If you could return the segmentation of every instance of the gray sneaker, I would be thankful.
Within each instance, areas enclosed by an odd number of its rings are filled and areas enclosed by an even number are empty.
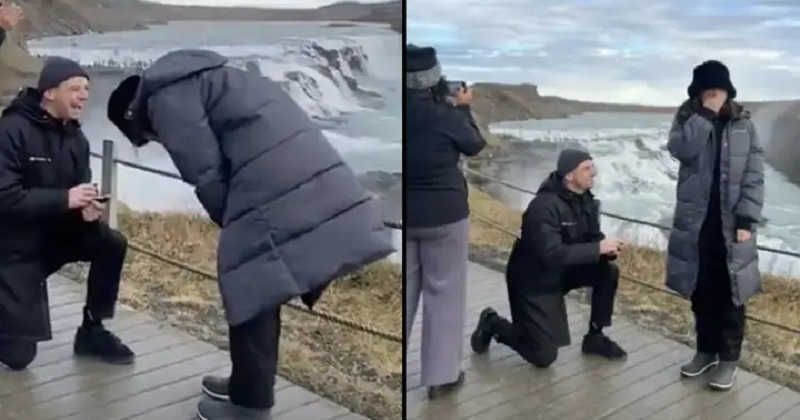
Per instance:
[[[689,362],[681,366],[680,371],[682,377],[692,378],[701,375],[719,363],[717,355],[705,353],[697,352]]]
[[[738,363],[733,361],[720,361],[718,365],[711,373],[708,384],[712,389],[720,391],[726,391],[732,388],[738,371]]]
[[[197,406],[197,419],[202,420],[273,420],[269,409],[253,409],[235,405],[226,401],[220,401],[212,399],[202,399]]]

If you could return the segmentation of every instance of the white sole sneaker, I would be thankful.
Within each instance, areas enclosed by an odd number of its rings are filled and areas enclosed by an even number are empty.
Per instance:
[[[735,381],[738,372],[738,368],[737,366],[731,376],[731,380],[727,383],[718,383],[713,381],[709,381],[708,385],[713,389],[722,391],[729,390],[734,385]]]
[[[693,378],[702,375],[710,369],[718,365],[720,361],[716,360],[704,366],[699,370],[695,372],[688,372],[682,369],[680,370],[681,376],[688,378]]]
[[[224,395],[216,393],[204,386],[201,386],[202,392],[209,397],[216,400],[221,401],[230,401],[230,397],[228,395]]]

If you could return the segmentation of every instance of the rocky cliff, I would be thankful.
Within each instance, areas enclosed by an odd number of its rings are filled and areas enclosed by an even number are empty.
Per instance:
[[[386,23],[398,32],[402,30],[402,2],[398,0],[374,4],[364,4],[356,2],[342,2],[314,9],[263,9],[238,7],[230,8],[173,6],[134,0],[28,0],[20,4],[27,18],[16,31],[8,34],[7,39],[0,48],[0,107],[6,104],[19,88],[36,77],[41,67],[40,61],[29,54],[26,44],[26,38],[49,36],[138,29],[172,20],[209,20],[318,21],[352,21]]]

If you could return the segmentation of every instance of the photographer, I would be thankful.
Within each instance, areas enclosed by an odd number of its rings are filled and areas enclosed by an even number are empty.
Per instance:
[[[435,48],[407,45],[406,64],[405,170],[406,276],[406,335],[410,335],[420,298],[424,298],[423,332],[421,354],[421,383],[428,388],[429,399],[456,390],[464,381],[459,365],[462,355],[463,327],[465,314],[469,229],[469,212],[467,183],[458,166],[461,155],[476,156],[486,145],[472,117],[469,106],[473,92],[463,83],[448,82],[442,76]]]

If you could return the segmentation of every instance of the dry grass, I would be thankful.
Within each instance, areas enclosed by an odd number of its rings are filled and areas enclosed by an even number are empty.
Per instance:
[[[362,333],[285,308],[282,314],[283,321],[280,358],[280,375],[372,419],[396,419],[401,417],[402,361],[402,345]],[[216,282],[185,272],[138,253],[131,251],[125,265],[121,296],[122,301],[135,309],[148,311],[158,318],[227,350],[227,332]],[[315,308],[340,315],[397,335],[401,334],[402,304],[400,268],[381,261],[334,283]],[[119,216],[120,228],[129,238],[162,254],[214,272],[218,229],[204,217],[179,214],[136,212],[122,210]]]
[[[645,328],[659,333],[693,346],[693,320],[688,302],[678,297],[659,292],[628,280],[621,282],[618,297],[617,311]],[[772,380],[800,391],[800,335],[749,320],[742,363],[745,367]],[[800,283],[796,280],[764,275],[764,292],[747,304],[749,316],[800,329]],[[471,258],[494,268],[503,269],[514,237],[473,217],[471,228]],[[663,252],[643,247],[628,247],[617,261],[623,276],[635,279],[663,289],[666,257]],[[473,187],[470,192],[470,203],[473,214],[486,218],[512,232],[518,232],[521,214]]]

